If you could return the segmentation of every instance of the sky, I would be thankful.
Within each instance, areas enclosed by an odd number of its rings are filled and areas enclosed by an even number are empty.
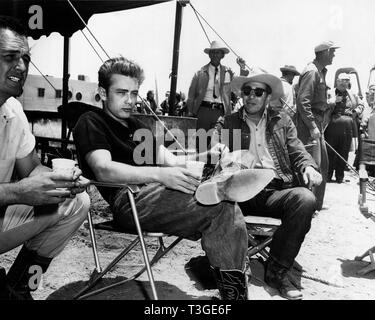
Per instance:
[[[220,36],[233,51],[224,57],[222,64],[231,67],[235,73],[239,74],[239,68],[236,63],[236,55],[243,57],[248,65],[260,67],[280,77],[280,67],[286,64],[295,66],[301,72],[306,64],[314,59],[314,47],[322,41],[331,40],[339,45],[332,65],[328,66],[327,83],[332,87],[335,70],[341,67],[355,67],[359,74],[363,93],[367,89],[370,68],[375,65],[375,40],[371,32],[374,27],[375,1],[370,0],[200,0],[191,0],[191,3],[216,32],[212,31],[208,25],[202,21],[210,40],[218,40]],[[146,78],[140,90],[142,96],[146,95],[147,90],[155,90],[157,84],[159,104],[164,97],[165,91],[169,90],[172,61],[176,2],[173,1],[152,6],[117,12],[93,15],[87,25],[110,56],[122,55],[139,63],[144,69]],[[209,47],[209,43],[191,7],[187,5],[183,10],[183,14],[179,58],[177,90],[187,93],[193,74],[209,61],[208,55],[203,52],[204,48]],[[62,77],[63,39],[58,33],[54,33],[47,38],[43,37],[36,41],[30,39],[33,61],[43,73],[58,77]],[[102,62],[79,30],[72,36],[70,44],[70,69],[71,79],[77,79],[78,74],[87,75],[91,81],[97,82],[97,72]],[[103,60],[108,57],[96,46]],[[39,74],[32,66],[29,73]]]

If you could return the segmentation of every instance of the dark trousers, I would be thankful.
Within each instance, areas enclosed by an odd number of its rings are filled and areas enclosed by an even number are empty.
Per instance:
[[[287,269],[291,268],[307,233],[310,229],[312,216],[315,210],[316,201],[313,193],[308,189],[301,187],[285,189],[278,190],[274,189],[265,189],[255,197],[247,202],[239,203],[242,213],[246,215],[264,216],[281,219],[282,223],[275,233],[270,248],[270,256]]]
[[[205,152],[209,148],[212,132],[211,132],[215,126],[219,117],[224,115],[224,109],[213,109],[201,106],[198,111],[197,118],[197,125],[196,130],[204,129],[207,134],[207,139],[203,139],[206,137],[203,135],[199,135],[196,140],[197,151],[198,153]]]
[[[135,199],[141,226],[144,231],[155,232],[162,232],[170,235],[179,236],[195,241],[201,238],[201,244],[212,266],[227,270],[231,269],[244,270],[247,248],[247,234],[246,225],[242,213],[235,209],[234,203],[224,202],[210,206],[204,206],[199,204],[192,195],[169,189],[157,183],[151,183],[141,188]],[[135,227],[128,198],[126,189],[122,189],[112,198],[111,206],[114,216],[115,222],[127,230],[135,230]]]
[[[340,116],[333,116],[332,119],[325,132],[325,138],[328,143],[336,150],[339,155],[347,161],[353,136],[353,119],[349,116],[342,115]],[[332,178],[334,171],[335,173],[336,180],[342,180],[344,177],[344,171],[347,164],[333,151],[329,147],[327,148],[328,154],[329,163],[328,174],[328,179]]]

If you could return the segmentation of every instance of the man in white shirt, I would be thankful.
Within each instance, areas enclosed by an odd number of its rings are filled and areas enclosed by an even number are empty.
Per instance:
[[[30,52],[25,31],[18,21],[10,17],[0,16],[0,255],[23,244],[22,249],[5,277],[5,269],[0,268],[0,300],[17,300],[32,299],[30,292],[36,290],[40,281],[42,273],[46,271],[52,259],[61,252],[74,232],[78,229],[86,217],[90,202],[88,195],[83,193],[89,181],[81,176],[81,172],[78,168],[74,170],[73,176],[53,172],[48,168],[42,165],[35,151],[35,139],[30,130],[29,125],[20,102],[14,98],[22,94],[24,84],[27,76],[30,59]],[[11,178],[14,173],[18,176],[18,182]],[[31,277],[39,281],[31,281]]]
[[[204,49],[204,53],[208,54],[211,61],[194,74],[188,93],[187,106],[189,115],[197,117],[197,129],[204,129],[206,133],[215,126],[216,122],[220,116],[231,114],[230,89],[230,83],[234,74],[231,69],[221,64],[221,60],[229,53],[229,49],[227,48],[218,41],[212,41],[211,46]]]
[[[284,95],[280,99],[284,110],[292,119],[295,124],[296,112],[296,98],[294,89],[293,85],[293,81],[295,76],[299,76],[301,74],[297,70],[294,65],[286,65],[282,67],[281,66],[280,70],[282,74],[281,79],[284,91]]]

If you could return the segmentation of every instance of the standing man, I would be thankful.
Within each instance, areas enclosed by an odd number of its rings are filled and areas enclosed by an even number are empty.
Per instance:
[[[363,114],[364,105],[360,98],[357,95],[350,91],[350,76],[346,73],[339,73],[336,83],[336,88],[333,97],[333,101],[328,103],[332,110],[331,120],[325,132],[325,138],[328,144],[343,158],[348,161],[349,153],[353,138],[358,139],[358,118]],[[327,182],[331,182],[334,171],[337,184],[338,183],[342,183],[344,178],[344,171],[347,164],[329,147],[327,148],[328,153],[329,165]]]
[[[169,99],[170,95],[170,91],[166,91],[165,96],[165,101],[164,99],[160,106],[161,108],[162,114],[168,116],[170,111]]]
[[[318,165],[323,178],[322,182],[318,187],[314,187],[313,190],[317,200],[317,208],[318,212],[322,209],[326,185],[328,170],[328,158],[324,135],[324,131],[329,122],[330,110],[327,103],[327,96],[326,75],[327,71],[326,66],[331,65],[335,54],[335,49],[340,48],[331,41],[327,41],[321,43],[315,47],[315,57],[314,61],[308,64],[300,76],[299,83],[299,87],[297,97],[297,130],[299,139],[306,145],[313,145],[306,148]]]
[[[80,226],[87,216],[90,204],[88,195],[83,192],[87,186],[88,180],[81,177],[81,171],[77,168],[72,176],[65,173],[54,173],[48,168],[42,165],[35,151],[35,137],[31,134],[28,122],[19,101],[14,98],[22,94],[23,88],[28,72],[28,68],[30,61],[30,54],[25,30],[19,22],[10,17],[0,16],[0,254],[11,250],[23,244],[23,246],[6,276],[4,268],[0,268],[0,300],[28,300],[32,299],[30,292],[36,290],[40,281],[30,283],[31,277],[35,278],[47,269],[52,259],[61,252],[73,234]],[[12,177],[13,172],[17,173],[19,181],[13,182]]]
[[[234,74],[231,69],[221,64],[221,60],[229,53],[229,49],[227,48],[218,41],[212,41],[210,47],[204,49],[204,53],[208,54],[211,61],[194,74],[188,93],[187,106],[189,114],[197,118],[197,129],[204,129],[206,133],[215,126],[217,121],[220,116],[231,114],[230,87],[230,83]],[[210,143],[207,140],[207,145]]]
[[[293,85],[293,81],[295,76],[299,76],[301,74],[297,70],[295,66],[291,65],[286,65],[282,67],[281,66],[280,70],[282,74],[281,79],[284,91],[284,95],[281,98],[282,107],[285,111],[292,119],[295,124],[296,118],[296,100],[295,91]]]
[[[161,113],[157,106],[154,96],[154,91],[150,90],[147,93],[145,102],[142,102],[142,113],[149,114],[151,114],[151,112],[149,108],[150,107],[154,113],[158,114]],[[145,104],[148,103],[148,106]]]
[[[287,299],[301,299],[302,295],[288,279],[287,273],[291,268],[303,242],[306,234],[310,230],[312,216],[315,210],[315,198],[312,192],[305,187],[301,187],[295,173],[299,174],[305,184],[310,187],[321,183],[321,176],[317,171],[317,165],[298,138],[295,126],[289,116],[282,112],[269,106],[270,102],[279,100],[283,93],[282,83],[278,77],[265,73],[254,74],[249,77],[234,77],[231,85],[235,93],[240,94],[243,100],[243,107],[237,112],[219,119],[212,140],[214,146],[220,142],[228,145],[230,153],[237,150],[248,151],[254,168],[273,170],[275,178],[259,193],[253,198],[247,201],[238,203],[243,215],[261,215],[281,219],[282,223],[275,233],[270,248],[270,256],[266,265],[265,280],[268,285],[279,290],[280,294]]]

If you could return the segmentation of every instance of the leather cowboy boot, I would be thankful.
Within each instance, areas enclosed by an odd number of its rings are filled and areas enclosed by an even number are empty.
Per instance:
[[[40,280],[41,275],[46,271],[52,259],[40,256],[34,251],[30,250],[23,246],[7,275],[7,287],[9,291],[9,300],[34,300],[29,292],[37,290]],[[38,276],[38,270],[40,273]]]
[[[236,270],[237,269],[231,270],[223,270],[216,267],[212,267],[217,286],[219,290],[220,296],[222,300],[248,300],[248,296],[247,277],[244,271]]]
[[[195,197],[198,202],[205,205],[211,205],[216,204],[222,201],[226,201],[243,202],[251,199],[266,187],[274,177],[274,172],[269,169],[238,169],[234,168],[226,168],[199,185],[195,193]]]
[[[302,293],[291,283],[287,274],[289,270],[278,263],[270,257],[266,263],[265,268],[265,281],[269,286],[278,290],[281,296],[287,299],[292,300],[301,300],[303,297]]]
[[[252,169],[255,164],[255,158],[246,150],[237,150],[226,154],[216,165],[215,169],[207,176],[205,176],[195,193],[196,200],[202,204],[207,205],[212,205],[224,201],[244,202],[252,198],[265,188],[270,181],[274,178],[274,174],[273,170],[267,169]]]
[[[7,289],[6,276],[6,272],[4,268],[0,267],[0,300],[8,300],[9,294],[8,287]]]

